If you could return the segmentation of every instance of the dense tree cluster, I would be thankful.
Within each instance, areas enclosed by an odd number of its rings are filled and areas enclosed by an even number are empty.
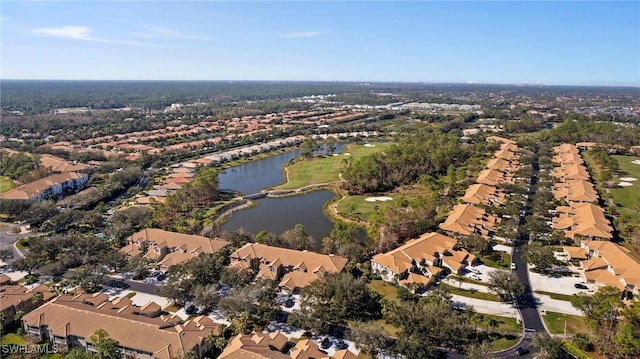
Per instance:
[[[130,207],[117,211],[110,219],[110,224],[106,226],[105,231],[106,236],[117,244],[121,244],[125,238],[138,231],[148,226],[153,214],[153,209],[146,207]]]
[[[366,281],[363,277],[356,279],[349,273],[338,273],[336,274],[327,274],[303,288],[300,301],[300,310],[296,310],[289,318],[289,322],[302,328],[311,329],[318,333],[325,333],[330,329],[331,325],[342,324],[349,320],[364,321],[379,318],[381,314],[380,295],[366,287]]]
[[[419,198],[413,201],[408,201],[394,202],[389,205],[383,210],[378,210],[373,213],[369,220],[371,225],[369,232],[371,238],[378,238],[375,244],[374,252],[385,252],[395,248],[409,238],[414,238],[421,234],[437,228],[436,211],[436,202],[430,199]]]
[[[384,151],[366,156],[356,161],[349,163],[343,174],[345,181],[344,186],[350,193],[357,194],[388,191],[400,185],[410,184],[423,175],[431,175],[438,176],[444,174],[450,165],[459,166],[470,156],[470,152],[462,147],[458,136],[444,133],[437,128],[423,125],[415,125],[405,130],[400,136],[399,143]]]
[[[218,187],[218,171],[211,167],[200,166],[197,170],[196,175],[192,181],[186,184],[179,190],[168,196],[165,203],[159,203],[153,218],[154,225],[167,230],[173,230],[184,233],[199,233],[202,229],[202,218],[199,218],[194,212],[212,205],[219,198]]]
[[[473,335],[473,327],[464,313],[453,308],[450,301],[450,295],[439,290],[431,291],[417,302],[412,301],[399,303],[395,302],[386,302],[383,309],[386,321],[400,329],[394,351],[405,356],[414,358],[435,358],[440,356],[435,347],[442,347],[456,349],[464,348]]]
[[[527,263],[535,266],[535,270],[544,273],[552,269],[554,265],[558,265],[561,263],[555,257],[553,248],[550,246],[546,246],[542,245],[539,241],[531,241],[525,246],[523,253],[523,258]]]
[[[592,331],[596,343],[600,351],[609,358],[622,359],[627,359],[640,357],[640,302],[634,301],[626,305],[621,299],[622,292],[613,287],[602,287],[593,296],[580,293],[571,299],[572,305],[584,313],[587,324]]]
[[[45,169],[38,171],[40,167],[38,156],[20,152],[21,153],[10,154],[6,151],[0,151],[0,173],[5,176],[13,180],[16,180],[22,183],[26,183],[47,175],[48,171]]]
[[[582,116],[566,116],[564,122],[551,131],[546,131],[541,133],[541,139],[549,141],[553,143],[575,143],[584,141],[628,146],[640,145],[640,128],[636,127],[625,127],[606,121],[597,121],[589,120]]]
[[[248,334],[257,326],[263,327],[271,321],[282,311],[275,301],[277,294],[277,282],[266,280],[259,280],[252,284],[244,287],[237,288],[227,297],[221,299],[218,305],[227,315],[232,322],[232,326],[234,333],[241,333]]]
[[[121,269],[126,263],[124,256],[108,246],[105,242],[99,240],[93,236],[69,235],[60,235],[47,238],[43,237],[32,237],[25,244],[28,249],[24,258],[17,261],[13,264],[14,268],[36,274],[51,276],[58,279],[69,269],[74,267],[67,279],[82,286],[86,290],[95,292],[106,280],[105,276],[109,269]]]
[[[502,271],[493,271],[489,273],[488,286],[489,290],[499,296],[504,301],[511,302],[525,293],[525,287],[519,280],[516,274],[512,272]]]
[[[314,250],[316,240],[304,231],[304,226],[300,224],[296,224],[294,228],[287,230],[279,235],[271,232],[261,231],[255,237],[256,242],[272,246],[300,250]]]
[[[593,160],[598,167],[598,171],[596,171],[595,179],[600,183],[610,188],[613,184],[612,182],[615,172],[619,170],[619,165],[618,161],[609,154],[605,149],[599,148],[592,148],[585,153],[583,157]]]
[[[192,299],[198,288],[208,286],[212,284],[218,283],[224,272],[228,263],[228,252],[224,249],[212,255],[202,254],[186,262],[179,264],[170,267],[167,273],[168,281],[164,285],[159,288],[159,293],[179,303]]]

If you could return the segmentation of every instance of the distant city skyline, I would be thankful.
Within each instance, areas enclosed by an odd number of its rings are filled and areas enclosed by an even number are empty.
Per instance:
[[[0,48],[2,55],[0,79],[106,80],[230,80],[399,82],[624,86],[640,86],[640,2],[428,2],[319,2],[313,1],[291,2],[133,1],[2,1],[0,5]]]

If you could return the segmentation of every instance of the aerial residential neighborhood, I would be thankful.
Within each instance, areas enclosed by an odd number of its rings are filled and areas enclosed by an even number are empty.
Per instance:
[[[512,359],[640,359],[640,2],[321,2],[165,1],[88,2],[0,1],[0,321],[0,359]]]
[[[364,116],[382,119],[381,109],[368,109],[335,129],[306,122],[295,123],[305,132],[285,132],[281,138],[256,138],[233,147],[233,139],[198,145],[189,153],[174,145],[134,158],[120,155],[116,146],[96,147],[101,140],[80,144],[82,156],[65,155],[59,141],[53,153],[35,154],[21,144],[2,153],[15,172],[15,183],[0,196],[9,221],[3,229],[9,244],[3,247],[2,318],[9,337],[33,345],[48,345],[52,353],[100,353],[101,349],[125,357],[147,358],[220,357],[296,358],[300,357],[349,358],[407,354],[397,345],[420,340],[408,332],[411,321],[397,321],[413,305],[427,305],[437,298],[445,299],[448,319],[461,344],[441,344],[440,352],[452,356],[480,351],[490,355],[535,355],[556,341],[564,353],[589,353],[589,347],[574,349],[578,337],[611,351],[590,328],[589,298],[614,299],[621,310],[637,306],[640,262],[635,248],[624,238],[634,238],[637,216],[623,215],[634,207],[620,207],[615,189],[630,191],[637,181],[627,169],[640,168],[630,147],[610,146],[601,142],[532,142],[504,130],[509,121],[495,127],[499,132],[434,135],[428,125],[414,124],[413,138],[394,131],[394,122],[372,126],[360,122]],[[285,223],[300,212],[309,217],[315,206],[305,198],[319,190],[338,193],[329,203],[319,202],[322,213],[336,222],[319,237],[307,233],[312,224],[290,222],[288,229],[278,233],[266,221],[260,233],[229,228],[235,217],[267,205],[269,199],[281,203],[268,215],[272,224]],[[431,179],[402,185],[399,179],[372,176],[357,167],[371,156],[380,156],[377,161],[401,161],[383,166],[411,166],[402,153],[416,140],[421,143]],[[429,141],[453,141],[460,152],[438,168],[436,156],[447,156],[430,150]],[[542,125],[533,134],[558,133],[573,125],[559,115],[551,130]],[[423,115],[389,107],[395,119]],[[238,182],[251,177],[254,164],[259,174],[257,187]],[[271,179],[261,163],[279,162]],[[437,338],[427,327],[419,335]],[[39,147],[49,152],[53,147],[46,142]],[[171,117],[177,109],[161,112]],[[216,131],[226,127],[219,119]]]

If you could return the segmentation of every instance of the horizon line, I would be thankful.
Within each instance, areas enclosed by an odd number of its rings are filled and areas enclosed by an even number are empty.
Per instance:
[[[306,82],[325,83],[358,83],[381,84],[412,84],[435,85],[483,85],[506,86],[550,87],[617,87],[640,88],[640,83],[636,84],[559,84],[519,82],[514,83],[488,82],[462,82],[458,81],[444,82],[416,81],[388,80],[390,81],[370,80],[277,80],[273,79],[269,80],[227,79],[219,79],[215,80],[209,79],[196,80],[192,79],[32,79],[10,78],[0,78],[0,81],[42,81],[65,82],[291,82],[302,83]]]

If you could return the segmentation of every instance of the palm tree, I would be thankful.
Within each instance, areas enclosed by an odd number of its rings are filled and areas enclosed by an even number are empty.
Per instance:
[[[488,323],[488,327],[489,325],[492,329],[492,333],[496,331],[494,330],[498,327],[499,323],[496,319],[492,318],[489,318]]]
[[[457,289],[461,289],[461,287],[463,276],[461,272],[459,271],[455,273],[456,279],[458,280],[459,288]]]

